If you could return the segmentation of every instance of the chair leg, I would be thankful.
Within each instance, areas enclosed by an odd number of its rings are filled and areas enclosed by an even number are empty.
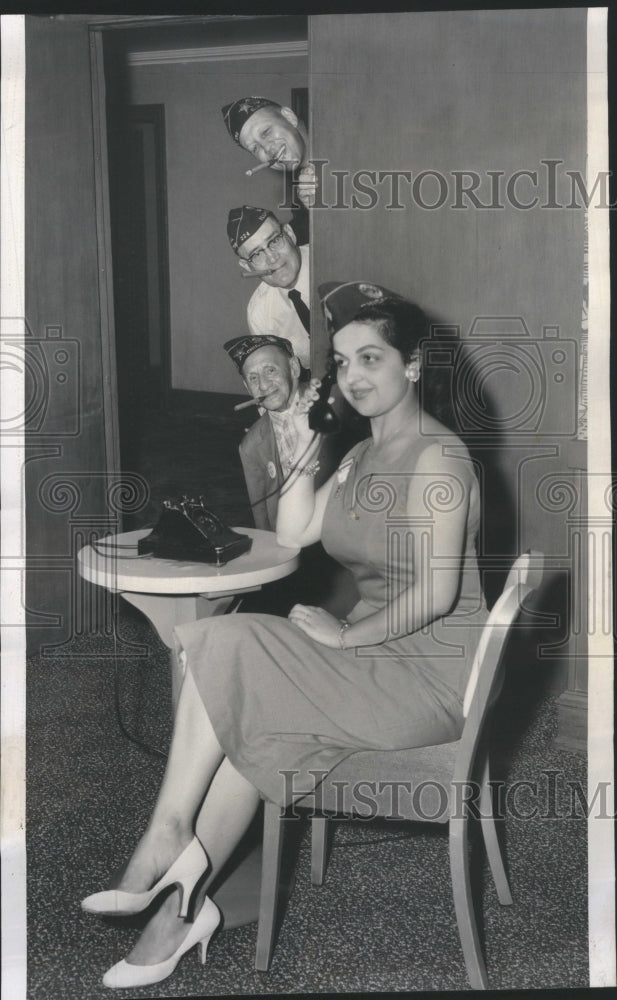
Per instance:
[[[493,806],[490,782],[490,768],[489,759],[487,754],[484,763],[481,781],[480,805],[482,833],[491,871],[498,896],[499,902],[503,905],[511,905],[513,901],[503,861],[493,814]]]
[[[456,915],[462,949],[470,985],[474,989],[488,989],[486,970],[480,947],[479,937],[474,913],[470,879],[468,851],[468,825],[466,816],[456,816],[450,819],[449,840],[450,863],[453,894]]]
[[[327,867],[328,855],[329,836],[331,824],[327,816],[317,816],[312,818],[311,823],[311,881],[313,885],[319,886],[323,884]]]
[[[284,839],[285,827],[290,820],[282,814],[280,806],[267,800],[264,806],[264,818],[261,883],[255,963],[255,968],[259,971],[268,971],[274,949],[279,898],[280,876]]]

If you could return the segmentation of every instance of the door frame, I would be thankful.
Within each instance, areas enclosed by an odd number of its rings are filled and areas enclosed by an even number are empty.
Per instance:
[[[167,192],[165,122],[165,104],[137,104],[129,106],[127,118],[132,124],[153,125],[155,132],[154,168],[156,176],[156,225],[158,241],[157,263],[160,333],[161,405],[164,410],[168,409],[171,397],[172,385],[171,354],[171,326]]]
[[[110,481],[121,474],[116,348],[115,350],[115,331],[109,182],[106,101],[106,88],[102,28],[90,25],[90,38],[95,196],[95,202],[99,283],[99,298],[101,329],[101,356],[103,391],[103,409],[106,469]]]

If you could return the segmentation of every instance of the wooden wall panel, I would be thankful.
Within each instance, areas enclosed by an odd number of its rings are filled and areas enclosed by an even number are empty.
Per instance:
[[[585,10],[447,12],[315,17],[310,21],[312,157],[328,159],[321,191],[326,208],[313,209],[314,310],[318,314],[317,285],[324,280],[370,279],[411,296],[437,321],[459,327],[465,337],[477,317],[509,317],[506,326],[515,333],[522,320],[546,364],[536,433],[520,435],[514,414],[532,411],[527,396],[537,388],[524,373],[500,371],[485,382],[489,401],[502,425],[498,460],[513,503],[520,489],[528,501],[540,474],[565,469],[576,409],[575,353],[581,328],[584,209],[540,208],[544,203],[568,204],[571,184],[565,170],[584,171],[586,143],[586,55]],[[400,179],[400,208],[393,208],[389,180],[362,182],[377,191],[377,203],[369,209],[341,207],[341,172],[411,171],[412,183]],[[556,552],[562,547],[564,524],[537,504],[521,503],[518,546],[535,545]],[[503,202],[504,208],[453,207],[469,201],[457,195],[456,171],[476,171],[484,179],[476,194],[482,203]],[[555,384],[552,353],[541,340],[546,326],[569,342],[565,383]],[[504,185],[522,169],[538,173],[537,183],[521,175],[513,190],[521,204],[538,195],[540,205],[527,211],[508,202]],[[502,196],[494,200],[489,171],[502,171]],[[541,161],[563,160],[555,170],[557,182],[551,194],[548,168]],[[322,326],[316,360],[320,366],[327,346]],[[423,170],[429,172],[414,193],[413,182]],[[448,193],[442,208],[421,207],[442,200],[444,189]],[[353,193],[349,177],[345,179],[347,201]]]
[[[42,643],[52,645],[84,630],[85,598],[75,573],[75,551],[89,532],[105,526],[109,515],[103,408],[103,387],[94,174],[93,127],[88,23],[52,18],[26,17],[26,318],[32,355],[42,363],[35,376],[37,397],[42,400],[38,418],[28,421],[25,490],[27,518],[29,649],[36,652]]]

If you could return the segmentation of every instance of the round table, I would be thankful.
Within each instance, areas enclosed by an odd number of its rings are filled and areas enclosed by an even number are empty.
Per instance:
[[[250,551],[221,566],[198,562],[180,561],[137,555],[137,541],[150,533],[147,528],[105,537],[96,543],[98,551],[89,544],[78,553],[79,572],[85,580],[119,594],[142,611],[154,626],[163,642],[169,647],[173,646],[172,634],[174,626],[225,612],[235,596],[261,589],[262,585],[289,576],[299,565],[299,549],[279,546],[274,532],[242,527],[237,530],[252,537],[253,543]]]
[[[235,529],[250,536],[253,543],[250,551],[221,566],[197,562],[162,559],[151,556],[137,556],[137,541],[150,533],[148,528],[105,537],[78,552],[79,573],[84,579],[118,594],[145,614],[164,643],[171,649],[173,645],[173,629],[177,625],[237,609],[237,596],[261,589],[262,585],[289,576],[299,565],[299,549],[279,546],[273,532],[244,527]],[[256,920],[258,915],[261,868],[258,845],[247,851],[246,843],[239,847],[236,860],[229,861],[230,872],[213,896],[223,915],[223,927],[229,928]],[[180,671],[172,654],[172,689],[174,704],[180,688]]]

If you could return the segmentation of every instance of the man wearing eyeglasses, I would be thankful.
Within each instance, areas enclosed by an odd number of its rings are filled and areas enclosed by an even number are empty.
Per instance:
[[[230,210],[228,218],[227,233],[243,276],[261,280],[247,305],[247,323],[252,336],[274,336],[289,340],[304,369],[310,369],[310,290],[308,246],[298,247],[294,233],[288,224],[282,224],[272,212],[266,209],[246,205]]]

